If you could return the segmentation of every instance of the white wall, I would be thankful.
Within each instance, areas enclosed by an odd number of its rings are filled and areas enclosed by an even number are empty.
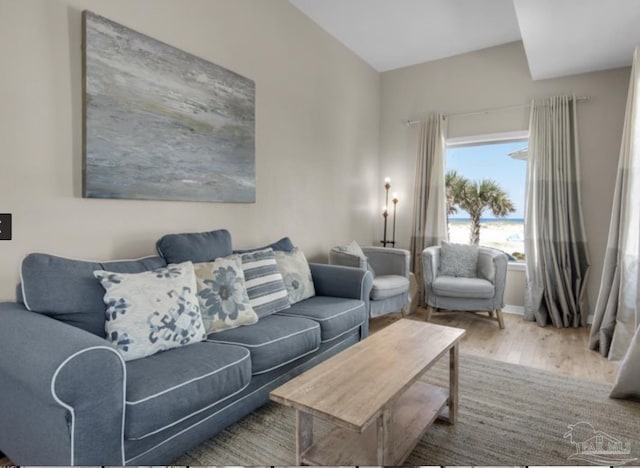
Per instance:
[[[13,300],[21,259],[29,252],[38,251],[89,259],[129,258],[153,254],[155,240],[165,233],[230,229],[236,246],[255,246],[289,235],[312,260],[325,260],[329,247],[354,239],[369,239],[374,228],[372,202],[377,197],[379,106],[379,75],[285,0],[0,0],[0,211],[13,213],[13,241],[0,241],[0,300]],[[234,204],[82,199],[81,10],[86,9],[255,80],[256,86],[256,127],[257,203]]]
[[[592,265],[588,285],[588,292],[591,308],[595,305],[606,244],[625,107],[630,69],[626,68],[540,81],[531,80],[522,44],[518,42],[388,72],[381,74],[381,89],[380,166],[381,176],[391,176],[394,187],[405,201],[398,216],[398,233],[400,246],[408,247],[410,240],[412,197],[418,130],[418,126],[408,127],[404,124],[408,119],[417,119],[432,111],[455,113],[528,103],[532,99],[573,92],[579,95],[591,95],[591,103],[579,103],[578,118],[582,181],[582,195],[586,228]],[[470,117],[450,118],[449,123],[449,137],[454,137],[523,130],[528,130],[528,108],[513,111],[499,112]],[[507,298],[512,301],[523,295],[513,290],[523,283],[521,274],[509,274]]]

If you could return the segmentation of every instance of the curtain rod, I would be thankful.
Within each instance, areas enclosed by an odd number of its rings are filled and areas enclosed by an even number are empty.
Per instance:
[[[464,117],[485,114],[502,111],[512,110],[531,107],[531,103],[526,104],[507,106],[494,108],[490,108],[476,111],[461,113],[456,113],[446,114],[443,116],[444,118],[457,117]],[[577,102],[589,102],[592,96],[586,95],[584,96],[577,96],[576,98]],[[422,120],[407,120],[406,123],[407,126],[412,126],[418,124],[422,122]]]

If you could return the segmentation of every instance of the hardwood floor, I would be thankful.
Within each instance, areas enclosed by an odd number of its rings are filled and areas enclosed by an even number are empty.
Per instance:
[[[588,347],[589,327],[558,329],[552,326],[540,327],[533,322],[524,321],[520,315],[504,313],[505,329],[500,330],[496,322],[480,318],[471,313],[450,313],[433,312],[431,319],[433,323],[462,328],[467,331],[460,344],[460,352],[551,371],[568,377],[595,382],[612,384],[615,380],[617,369],[616,365]],[[374,333],[402,317],[397,313],[370,320],[370,331]],[[406,318],[425,321],[427,310],[419,308]]]

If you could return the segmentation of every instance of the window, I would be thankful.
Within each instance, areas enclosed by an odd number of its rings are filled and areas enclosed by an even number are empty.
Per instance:
[[[503,250],[510,256],[510,261],[524,262],[524,221],[526,176],[528,149],[527,132],[483,138],[452,139],[447,142],[446,166],[447,180],[448,227],[450,241],[457,243],[474,243]]]

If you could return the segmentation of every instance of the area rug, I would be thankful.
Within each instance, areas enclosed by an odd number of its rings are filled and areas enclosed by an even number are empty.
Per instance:
[[[574,465],[588,464],[607,465],[640,464],[640,403],[608,399],[609,386],[570,379],[545,371],[467,355],[460,355],[460,402],[458,420],[454,426],[437,421],[427,432],[403,464],[408,465]],[[274,403],[269,403],[211,439],[201,444],[175,461],[175,465],[291,465],[295,464],[294,411]],[[444,386],[448,385],[448,362],[445,357],[424,375],[423,380]],[[328,429],[327,424],[315,422],[314,429],[320,434]]]

